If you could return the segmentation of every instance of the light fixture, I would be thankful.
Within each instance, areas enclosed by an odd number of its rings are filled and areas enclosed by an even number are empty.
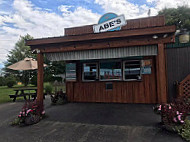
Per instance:
[[[32,54],[36,54],[40,53],[40,50],[38,49],[34,49],[33,51],[32,49]]]
[[[180,29],[179,38],[179,42],[182,43],[188,43],[189,41],[190,36],[189,38],[189,33],[186,29],[182,29],[181,31]]]
[[[157,35],[153,35],[152,37],[153,39],[157,39],[159,37]]]
[[[163,38],[165,38],[169,35],[167,34],[165,34],[164,33]]]

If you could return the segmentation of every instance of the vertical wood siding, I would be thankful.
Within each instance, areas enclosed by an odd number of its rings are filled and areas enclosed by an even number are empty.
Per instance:
[[[166,49],[167,57],[167,69],[168,83],[168,87],[169,101],[172,101],[175,97],[176,99],[177,93],[175,82],[177,81],[180,82],[189,74],[190,74],[190,47],[180,47],[178,48],[168,48]]]
[[[81,82],[81,79],[80,80],[79,78],[77,82],[72,82],[74,88],[67,87],[67,94],[68,96],[71,100],[69,101],[80,102],[104,102],[125,103],[157,103],[156,86],[155,63],[155,59],[152,57],[148,57],[151,58],[153,62],[152,69],[152,74],[150,75],[142,75],[142,81],[133,81],[129,82],[123,81],[106,81],[86,82]],[[112,82],[113,84],[113,90],[106,90],[106,82]],[[81,73],[81,66],[80,65],[78,69]],[[78,72],[78,77],[81,78],[81,76]],[[71,81],[66,84],[71,84]],[[72,100],[72,96],[72,95],[74,96]],[[69,90],[73,89],[73,91]]]
[[[165,24],[165,20],[164,16],[153,16],[155,17],[150,17],[138,19],[135,19],[127,20],[127,25],[123,26],[122,29],[122,30],[126,30],[142,28],[157,27],[166,25]],[[68,36],[77,35],[88,34],[93,33],[93,25],[86,25],[86,26],[70,28],[66,28],[65,31],[65,35]]]

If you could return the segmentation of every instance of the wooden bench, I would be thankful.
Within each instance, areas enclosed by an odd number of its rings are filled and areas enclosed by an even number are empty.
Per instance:
[[[8,96],[11,98],[13,98],[13,102],[15,102],[17,97],[24,97],[25,100],[27,100],[26,96],[29,96],[28,100],[29,99],[30,101],[30,98],[33,98],[34,101],[36,99],[37,89],[38,88],[17,88],[13,90],[15,91],[15,93],[13,96],[12,94]],[[31,93],[30,91],[35,91],[35,93]],[[29,92],[24,92],[27,91]]]
[[[10,98],[13,98],[13,102],[15,102],[17,97],[24,97],[25,101],[26,99],[26,95],[17,95],[13,94],[15,95],[9,95]]]
[[[17,97],[24,97],[25,100],[27,100],[26,96],[28,96],[32,98],[34,101],[36,99],[37,95],[36,93],[26,93],[23,95],[24,94],[18,95],[13,94],[15,95],[9,95],[10,98],[13,98],[13,102],[15,102]],[[43,97],[45,100],[45,93]],[[30,99],[30,98],[29,97],[29,99]]]

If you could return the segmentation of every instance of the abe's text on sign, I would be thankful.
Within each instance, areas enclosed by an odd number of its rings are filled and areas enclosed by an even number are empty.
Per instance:
[[[120,15],[122,16],[119,16],[115,18],[112,19],[100,24],[96,25],[93,26],[94,33],[105,32],[112,29],[123,26],[124,25],[126,25],[126,21],[124,15]]]

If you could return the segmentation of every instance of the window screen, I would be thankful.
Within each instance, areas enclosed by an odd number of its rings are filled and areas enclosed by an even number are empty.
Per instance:
[[[127,80],[140,80],[141,78],[141,61],[139,60],[132,60],[130,61],[125,61],[124,64],[124,79]]]
[[[76,64],[74,63],[67,63],[66,66],[66,80],[76,80]]]
[[[104,62],[100,63],[100,79],[103,80],[121,80],[122,78],[121,62],[117,61],[118,62],[114,61],[116,62]]]
[[[98,71],[97,73],[98,68],[97,70],[98,66],[97,63],[84,63],[83,66],[83,80],[94,80],[98,79]]]

